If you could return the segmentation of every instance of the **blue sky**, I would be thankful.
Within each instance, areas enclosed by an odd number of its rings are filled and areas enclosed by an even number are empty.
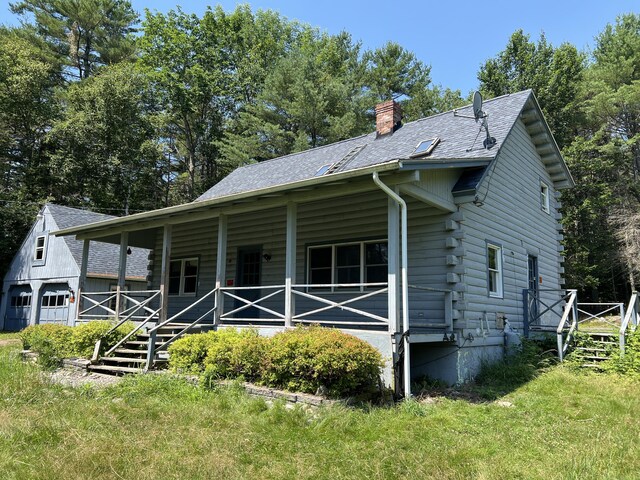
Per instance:
[[[233,10],[238,3],[250,3],[254,9],[272,9],[291,19],[297,19],[331,33],[347,30],[357,40],[361,40],[365,48],[376,48],[391,40],[399,43],[416,54],[419,59],[432,66],[431,75],[435,84],[461,90],[464,95],[477,87],[477,71],[482,63],[503,49],[511,33],[521,28],[535,39],[544,31],[549,42],[556,45],[566,41],[574,44],[580,49],[591,49],[594,44],[594,37],[609,23],[614,22],[617,15],[631,12],[640,13],[640,2],[636,0],[541,0],[535,1],[501,0],[469,1],[453,0],[435,2],[431,1],[327,0],[312,2],[304,0],[249,1],[251,2],[220,1],[211,5],[220,4],[226,10]],[[145,8],[166,12],[180,4],[184,11],[201,14],[209,3],[183,0],[131,0],[135,10],[142,14]],[[0,0],[0,23],[14,24],[18,21],[10,14],[7,0]]]

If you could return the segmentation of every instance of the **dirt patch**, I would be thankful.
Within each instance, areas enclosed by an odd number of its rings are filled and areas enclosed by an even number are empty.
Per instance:
[[[20,344],[20,340],[18,339],[0,339],[0,347],[3,347],[12,345],[16,345]]]

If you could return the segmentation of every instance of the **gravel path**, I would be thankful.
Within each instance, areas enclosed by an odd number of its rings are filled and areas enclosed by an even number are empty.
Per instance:
[[[112,385],[120,381],[122,377],[92,373],[76,369],[66,368],[62,368],[48,374],[51,380],[55,382],[66,386],[75,387],[89,385],[101,388]]]

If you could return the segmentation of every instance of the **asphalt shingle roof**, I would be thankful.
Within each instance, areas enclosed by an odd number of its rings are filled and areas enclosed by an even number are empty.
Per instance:
[[[419,142],[439,136],[440,141],[429,156],[422,158],[424,162],[493,159],[496,155],[532,93],[527,90],[484,101],[483,110],[487,113],[490,134],[498,142],[490,150],[483,147],[485,135],[473,118],[464,118],[459,115],[473,116],[472,105],[457,109],[458,116],[452,111],[436,115],[408,123],[393,133],[378,138],[375,132],[328,145],[258,163],[240,167],[199,197],[196,202],[213,198],[276,186],[312,178],[322,166],[337,163],[356,148],[364,146],[352,159],[335,171],[340,172],[378,165],[397,160],[410,158]]]
[[[107,275],[117,275],[119,262],[119,245],[116,245],[94,241],[90,244],[88,267],[88,274]],[[49,203],[47,207],[59,229],[64,229],[72,227],[111,219],[116,217]],[[127,259],[127,277],[147,277],[148,259],[149,250],[131,247],[132,252]],[[76,263],[80,266],[82,261],[83,241],[77,240],[71,236],[65,236],[64,239]]]

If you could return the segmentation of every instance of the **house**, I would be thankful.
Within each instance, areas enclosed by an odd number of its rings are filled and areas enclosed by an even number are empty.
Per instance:
[[[83,244],[71,237],[57,237],[51,234],[58,230],[110,219],[114,217],[48,203],[41,209],[29,233],[13,259],[4,278],[0,307],[0,330],[19,330],[29,325],[49,323],[73,325],[81,312],[77,310],[76,300],[81,273],[80,266],[82,262]],[[96,243],[88,259],[85,278],[87,288],[102,293],[102,307],[93,307],[88,314],[91,318],[106,318],[114,316],[115,292],[118,276],[118,247],[105,243]],[[134,248],[129,255],[125,290],[146,290],[148,250]]]
[[[355,138],[239,168],[191,203],[65,229],[56,234],[91,241],[133,246],[152,250],[151,288],[160,298],[147,320],[150,326],[179,322],[190,325],[209,322],[214,328],[254,326],[266,335],[294,325],[316,323],[343,329],[374,344],[389,361],[385,379],[409,390],[409,377],[425,375],[452,383],[465,381],[474,376],[483,361],[499,358],[504,352],[505,322],[521,333],[526,325],[523,291],[534,290],[542,302],[554,302],[561,298],[563,279],[559,191],[574,184],[532,91],[525,91],[488,100],[480,109],[469,106],[402,125],[400,106],[391,101],[376,106],[376,131]],[[120,268],[126,268],[126,256],[120,255]],[[149,362],[158,351],[151,344]]]

